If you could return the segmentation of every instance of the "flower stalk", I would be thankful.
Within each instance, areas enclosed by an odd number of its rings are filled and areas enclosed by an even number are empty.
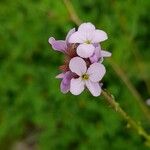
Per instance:
[[[116,73],[124,83],[130,92],[134,97],[134,99],[138,104],[143,113],[147,119],[148,122],[150,122],[150,111],[148,107],[144,104],[144,101],[139,93],[135,88],[132,83],[131,83],[129,79],[125,74],[123,70],[121,68],[117,63],[115,63],[113,59],[111,59],[108,61],[109,63],[112,67]]]
[[[108,94],[108,92],[104,90],[102,90],[102,95],[105,99],[107,103],[111,106],[111,108],[115,111],[126,121],[127,121],[127,122],[129,126],[130,127],[136,131],[138,135],[142,136],[146,141],[147,146],[149,146],[150,148],[150,135],[146,132],[144,128],[130,117],[120,106],[119,103],[117,103],[113,97],[111,96],[113,95]]]

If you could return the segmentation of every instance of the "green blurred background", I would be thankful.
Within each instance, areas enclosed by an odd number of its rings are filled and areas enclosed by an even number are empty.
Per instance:
[[[78,96],[74,96],[70,94],[62,94],[60,91],[60,81],[54,78],[59,72],[58,67],[63,61],[63,54],[54,52],[48,42],[48,37],[53,36],[57,39],[64,39],[68,31],[73,27],[77,27],[71,19],[65,6],[62,0],[0,0],[0,150],[149,150],[144,144],[144,140],[134,132],[127,128],[127,123],[123,120],[105,104],[105,100],[101,97],[97,98],[92,97],[89,92],[85,92]],[[144,116],[136,100],[136,96],[131,91],[122,80],[122,76],[129,79],[130,84],[133,84],[135,89],[139,92],[142,97],[144,104],[150,96],[150,47],[149,43],[150,33],[150,17],[149,13],[150,7],[150,0],[71,0],[72,3],[78,15],[83,22],[91,22],[95,24],[97,28],[104,30],[108,33],[109,39],[101,44],[103,48],[113,53],[112,58],[105,59],[104,63],[107,69],[107,73],[103,80],[104,88],[106,88],[115,95],[116,99],[125,110],[136,120],[140,122],[150,134],[150,126]],[[120,69],[123,74],[119,74]]]

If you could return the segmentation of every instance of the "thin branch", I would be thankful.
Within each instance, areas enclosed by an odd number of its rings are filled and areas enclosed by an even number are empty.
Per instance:
[[[76,25],[80,25],[81,23],[81,21],[77,15],[71,2],[69,1],[71,0],[63,0],[64,5],[65,5],[68,12],[70,16],[70,18]]]
[[[148,146],[150,146],[150,135],[145,131],[143,127],[131,118],[119,105],[111,95],[106,92],[107,91],[102,90],[102,95],[110,106],[111,106],[111,108],[115,111],[126,121],[127,121],[128,125],[133,129],[135,130],[137,134],[145,138],[147,145]]]

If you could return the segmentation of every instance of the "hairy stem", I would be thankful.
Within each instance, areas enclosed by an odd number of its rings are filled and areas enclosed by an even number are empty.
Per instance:
[[[143,127],[132,119],[119,105],[119,103],[117,103],[113,97],[105,91],[103,89],[102,91],[102,95],[110,106],[111,106],[111,108],[115,111],[126,121],[127,121],[127,122],[131,128],[135,130],[137,133],[139,135],[145,138],[147,145],[150,146],[150,135],[145,131]]]
[[[122,67],[118,67],[120,66],[112,60],[114,59],[111,59],[109,62],[109,63],[112,67],[116,73],[121,79],[124,83],[131,93],[135,98],[136,101],[139,105],[141,109],[145,115],[149,122],[150,122],[150,111],[146,105],[145,105],[143,100],[141,96],[130,81],[129,79],[121,68]]]

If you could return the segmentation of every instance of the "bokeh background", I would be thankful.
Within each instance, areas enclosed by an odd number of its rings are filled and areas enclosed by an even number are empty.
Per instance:
[[[62,0],[0,0],[0,149],[3,150],[101,150],[148,150],[148,147],[144,144],[144,140],[128,127],[126,122],[122,120],[118,114],[111,110],[102,97],[96,98],[92,97],[89,92],[85,92],[78,96],[74,96],[70,94],[62,94],[59,87],[61,82],[54,77],[59,73],[58,67],[63,61],[63,55],[54,51],[48,43],[48,37],[53,36],[57,39],[64,39],[68,31],[72,28],[77,26],[72,20]],[[137,101],[139,98],[146,106],[146,101],[150,96],[150,47],[149,43],[150,33],[150,17],[149,13],[150,7],[150,0],[72,0],[71,2],[77,14],[83,22],[91,22],[95,24],[97,28],[104,30],[108,33],[109,39],[102,43],[102,48],[112,52],[112,58],[105,59],[104,63],[107,69],[107,73],[103,80],[104,86],[112,93],[123,108],[150,133],[150,126]]]

